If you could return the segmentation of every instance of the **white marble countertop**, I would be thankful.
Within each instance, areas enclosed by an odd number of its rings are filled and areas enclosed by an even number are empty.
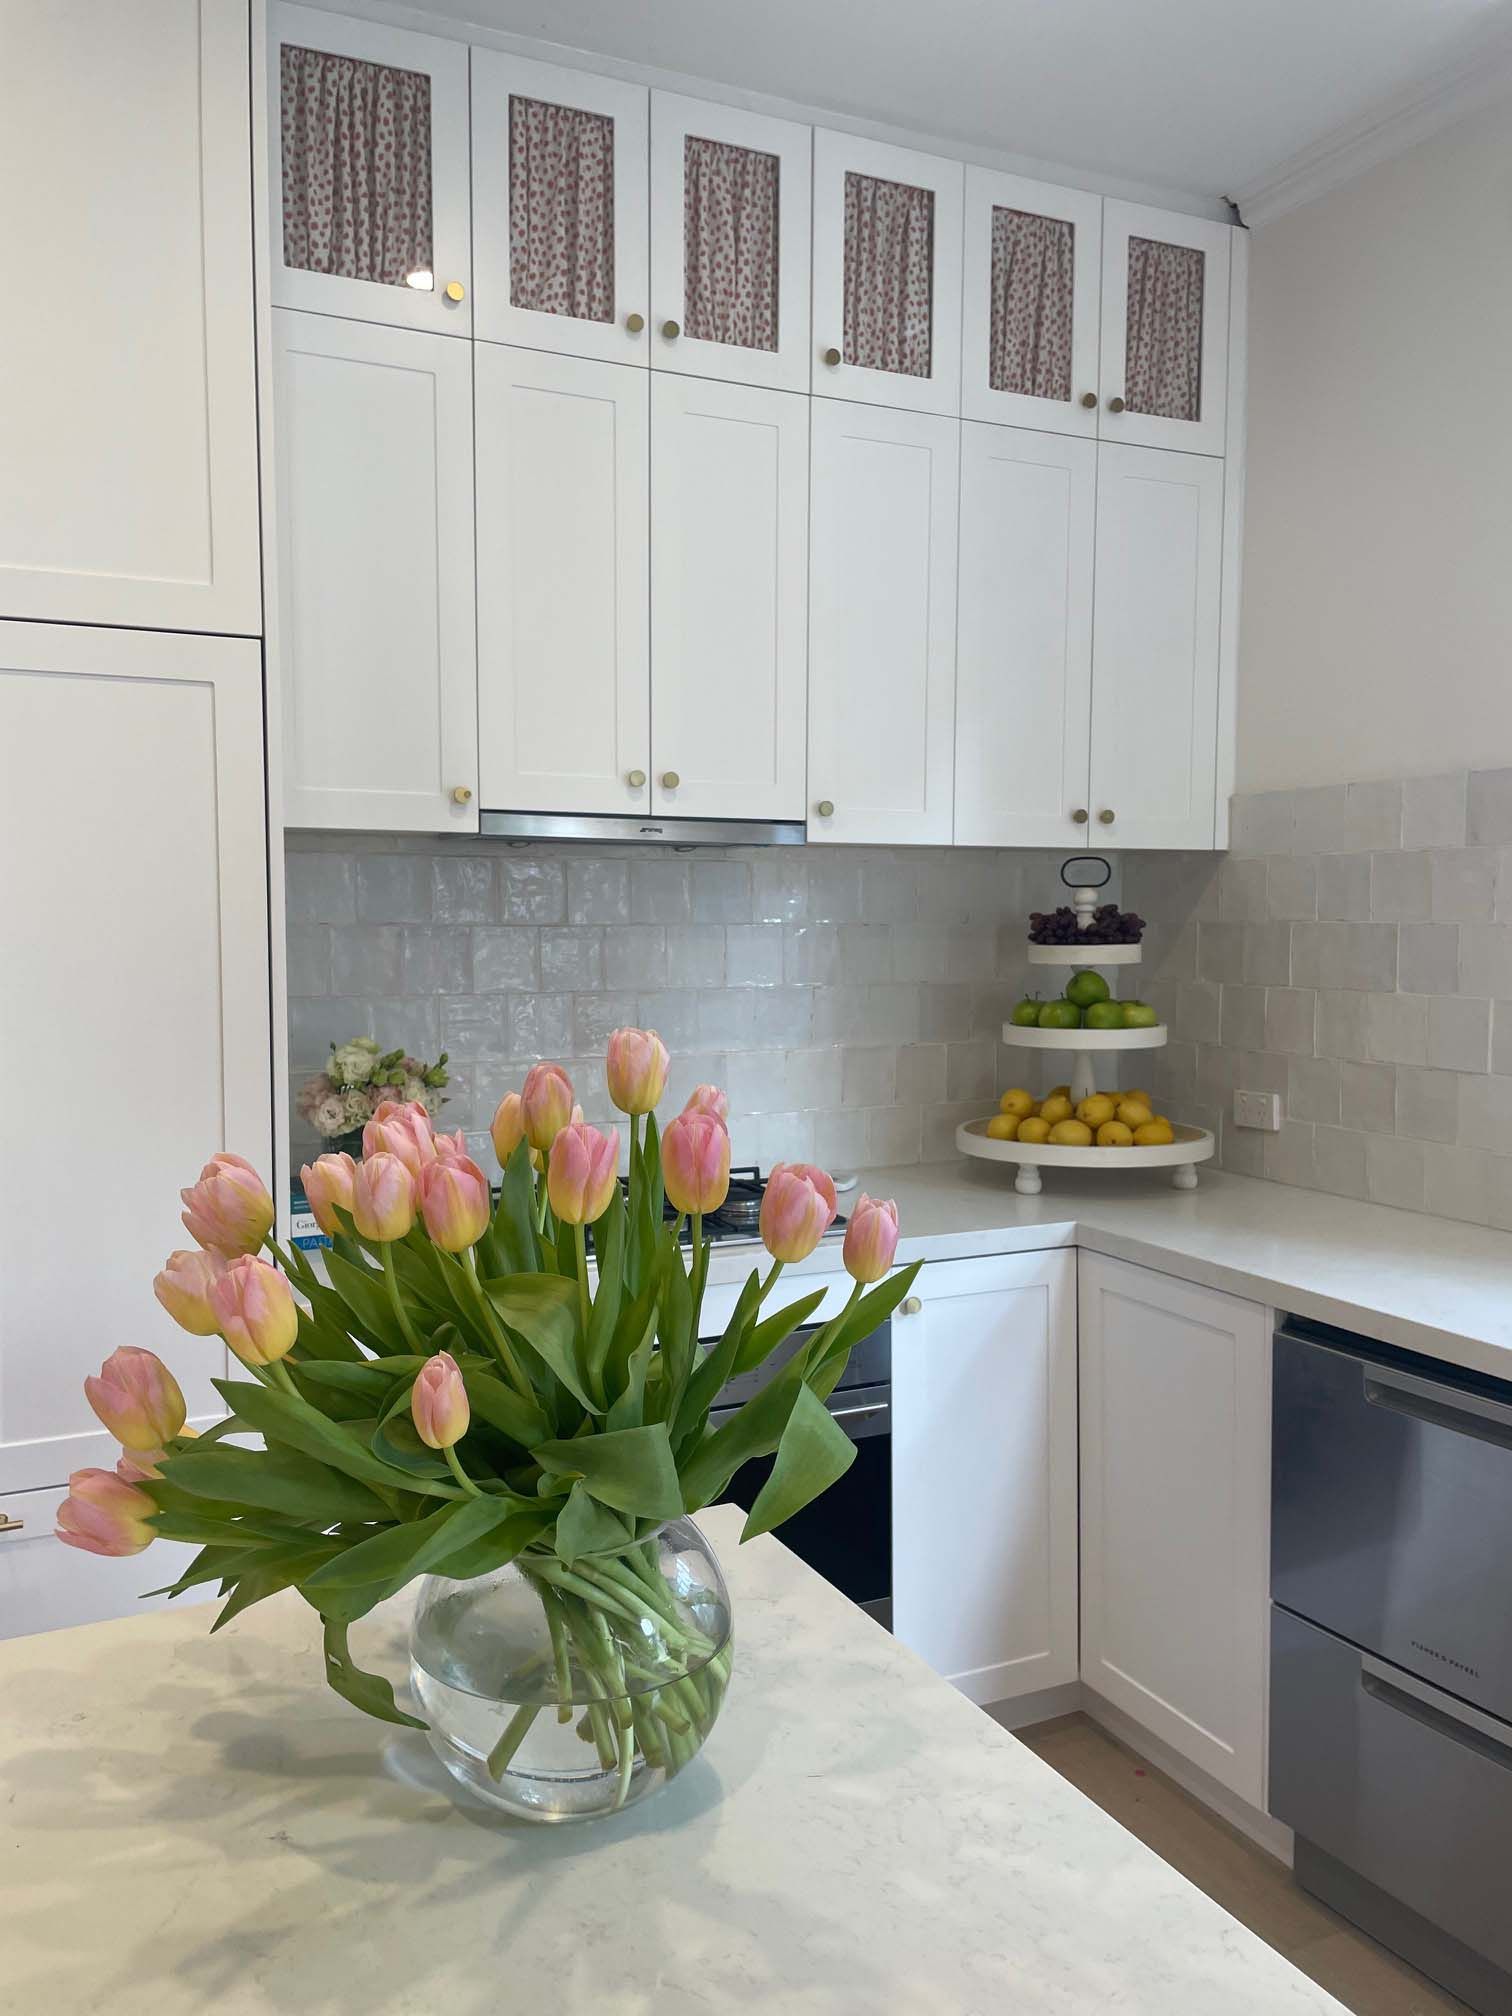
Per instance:
[[[682,2016],[749,2007],[791,2016],[1004,2016],[1341,2016],[1340,2007],[768,1537],[738,1549],[738,1513],[722,1507],[704,1516],[730,1574],[738,1645],[731,1695],[705,1752],[667,1792],[620,1817],[586,1826],[538,1828],[451,1799],[422,1735],[369,1722],[323,1686],[315,1617],[292,1595],[270,1599],[209,1640],[205,1610],[162,1612],[0,1643],[0,2011],[6,2016],[288,2016],[497,2016]],[[353,1633],[358,1655],[399,1671],[403,1599]]]
[[[1482,1372],[1512,1379],[1512,1234],[1206,1169],[1195,1192],[1176,1192],[1165,1174],[1046,1173],[1043,1193],[1020,1197],[1012,1187],[1013,1171],[965,1159],[861,1172],[857,1190],[842,1194],[841,1209],[850,1209],[860,1191],[897,1200],[902,1230],[898,1259],[943,1260],[1056,1246],[1081,1246],[1334,1324]],[[710,1279],[741,1279],[752,1264],[751,1247],[717,1247]],[[791,1274],[838,1271],[841,1257],[832,1241]]]

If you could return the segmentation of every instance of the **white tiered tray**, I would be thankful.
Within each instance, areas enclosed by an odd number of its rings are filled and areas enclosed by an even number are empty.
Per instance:
[[[1171,1169],[1173,1187],[1185,1190],[1197,1187],[1196,1164],[1211,1158],[1217,1144],[1209,1131],[1178,1124],[1174,1129],[1175,1139],[1169,1146],[1116,1148],[1074,1147],[995,1140],[986,1134],[987,1119],[960,1124],[956,1133],[956,1144],[961,1153],[980,1160],[1018,1164],[1015,1191],[1031,1196],[1042,1191],[1040,1168],[1131,1170]]]
[[[1137,943],[1091,944],[1080,947],[1069,945],[1028,943],[1027,947],[1028,963],[1032,965],[1063,966],[1097,969],[1102,967],[1140,963],[1143,947]]]
[[[1017,1025],[1005,1021],[1002,1032],[1004,1044],[1020,1047],[1084,1052],[1141,1050],[1165,1047],[1168,1040],[1168,1026],[1163,1024],[1123,1029],[1053,1028]]]

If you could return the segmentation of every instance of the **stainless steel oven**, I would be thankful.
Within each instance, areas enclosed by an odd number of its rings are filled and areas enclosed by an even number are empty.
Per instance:
[[[856,1445],[857,1457],[843,1477],[778,1530],[778,1537],[823,1577],[889,1629],[891,1624],[891,1340],[889,1319],[854,1346],[845,1373],[826,1403],[833,1417]],[[818,1327],[802,1328],[761,1366],[729,1383],[709,1417],[715,1428],[766,1384]],[[773,1457],[749,1461],[733,1477],[727,1496],[748,1511],[773,1468]]]

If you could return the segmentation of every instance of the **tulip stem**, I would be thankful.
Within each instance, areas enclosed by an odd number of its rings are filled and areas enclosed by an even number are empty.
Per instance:
[[[449,1468],[454,1476],[468,1494],[475,1497],[480,1497],[484,1495],[476,1484],[463,1469],[452,1445],[447,1445],[442,1452]]]
[[[388,1297],[400,1330],[412,1353],[419,1356],[428,1355],[424,1344],[416,1332],[405,1308],[397,1279],[391,1241],[384,1241],[381,1248],[383,1274]]]
[[[462,1255],[463,1266],[495,1350],[507,1374],[523,1398],[534,1401],[535,1394],[483,1289],[477,1273],[475,1254],[472,1248],[466,1248]]]
[[[585,1342],[589,1331],[590,1305],[587,1275],[586,1226],[580,1221],[573,1226],[580,1319]]]
[[[783,1270],[784,1263],[780,1260],[774,1259],[772,1266],[760,1288],[758,1299],[758,1307],[764,1302]]]
[[[296,1398],[301,1398],[296,1385],[284,1364],[279,1360],[269,1361],[267,1368],[277,1384],[290,1395]]]

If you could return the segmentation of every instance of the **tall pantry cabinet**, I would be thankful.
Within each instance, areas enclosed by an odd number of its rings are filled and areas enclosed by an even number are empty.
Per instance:
[[[0,1013],[10,1059],[0,1227],[0,1636],[122,1612],[174,1574],[178,1549],[163,1541],[132,1561],[101,1560],[59,1545],[50,1531],[71,1470],[112,1465],[118,1452],[84,1401],[81,1382],[117,1345],[147,1345],[169,1360],[196,1418],[222,1412],[209,1380],[227,1368],[224,1346],[181,1333],[154,1301],[151,1277],[184,1234],[175,1195],[213,1151],[230,1147],[272,1176],[268,903],[247,0],[27,0],[11,10],[0,87],[0,173],[15,192],[11,272],[67,274],[69,313],[6,317],[0,412],[9,469],[0,511]]]

